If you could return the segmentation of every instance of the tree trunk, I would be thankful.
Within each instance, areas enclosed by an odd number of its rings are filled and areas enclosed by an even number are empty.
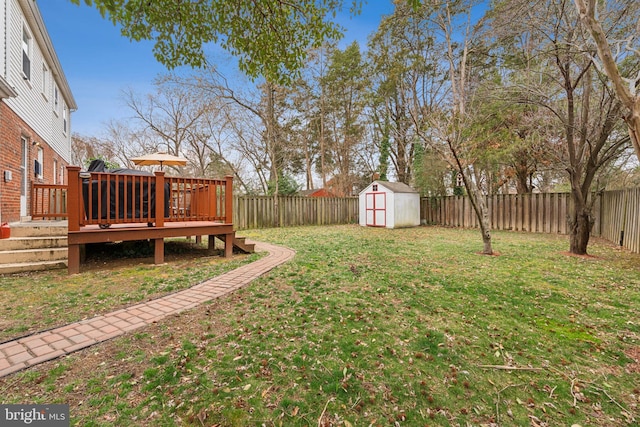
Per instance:
[[[587,214],[580,214],[582,215],[577,215],[569,220],[569,225],[571,232],[569,239],[569,250],[572,254],[581,255],[587,255],[587,247],[589,244],[589,238],[591,235],[591,229],[593,226],[593,219]]]
[[[453,156],[457,166],[458,171],[462,178],[463,183],[469,197],[470,202],[478,220],[483,242],[483,249],[482,253],[488,255],[493,255],[491,239],[490,224],[487,206],[484,199],[484,195],[473,180],[468,179],[456,150],[451,142],[452,141],[447,141],[450,151]]]
[[[477,208],[475,209],[476,215],[479,221],[480,230],[482,235],[483,245],[483,249],[482,253],[488,255],[493,255],[491,236],[490,228],[490,224],[488,212],[486,205],[484,201],[484,195],[476,193],[472,196],[475,200],[475,203],[474,203]]]
[[[569,215],[569,250],[572,254],[581,255],[586,255],[592,228],[593,228],[594,220],[591,214],[591,209],[579,198],[574,195],[572,196],[574,208]]]
[[[640,96],[630,90],[629,84],[624,80],[612,53],[606,34],[596,16],[596,1],[574,0],[582,21],[590,33],[596,45],[598,56],[602,63],[602,68],[611,81],[616,92],[618,98],[630,112],[624,118],[627,125],[632,145],[639,160],[640,158]],[[638,80],[634,81],[637,85]]]
[[[630,137],[632,144],[638,158],[640,160],[640,102],[636,102],[635,108],[630,114],[630,115],[624,118],[626,124],[627,124]],[[637,99],[640,101],[640,98]]]

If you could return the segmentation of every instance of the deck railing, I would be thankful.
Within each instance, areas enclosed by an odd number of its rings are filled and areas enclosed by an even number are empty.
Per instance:
[[[223,179],[210,179],[165,177],[163,172],[156,172],[154,176],[142,175],[134,173],[117,174],[113,173],[80,173],[80,167],[68,167],[68,186],[66,198],[70,231],[76,231],[86,225],[98,225],[105,228],[113,224],[146,223],[151,226],[161,227],[167,222],[210,221],[225,223],[231,223],[233,210],[232,177],[228,176]]]
[[[62,185],[40,184],[32,183],[31,188],[31,213],[33,219],[65,219],[68,217],[67,210],[67,185]]]

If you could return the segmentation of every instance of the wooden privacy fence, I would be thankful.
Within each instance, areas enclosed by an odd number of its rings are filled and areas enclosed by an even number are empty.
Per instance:
[[[612,191],[604,192],[600,197],[599,210],[594,231],[598,228],[597,232],[599,236],[626,248],[636,253],[640,253],[640,188],[632,189]]]
[[[234,201],[234,224],[237,229],[244,229],[312,225],[323,225],[357,223],[358,219],[358,197],[338,198],[332,198],[289,196],[235,196]]]
[[[573,206],[569,193],[541,193],[530,194],[492,195],[485,198],[489,213],[491,229],[560,234],[567,234],[569,229],[567,220]],[[608,191],[598,195],[594,204],[593,215],[595,221],[591,236],[601,237],[640,254],[640,188],[615,191]],[[460,196],[421,198],[421,219],[428,224],[467,228],[478,228],[478,222],[468,198]]]
[[[539,194],[516,194],[487,196],[485,200],[489,212],[491,229],[566,234],[568,230],[567,217],[570,207],[570,195],[566,193],[543,193]],[[468,197],[463,196],[451,196],[447,197],[421,198],[421,219],[428,224],[467,228],[473,228],[478,227],[478,222]]]

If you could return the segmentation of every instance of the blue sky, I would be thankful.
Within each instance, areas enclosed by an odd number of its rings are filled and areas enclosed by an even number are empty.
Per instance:
[[[121,36],[119,30],[107,20],[102,18],[96,10],[83,4],[79,6],[73,4],[68,0],[38,0],[38,5],[67,79],[78,105],[78,110],[72,114],[72,132],[87,136],[101,136],[107,122],[113,119],[127,118],[129,114],[121,99],[121,91],[130,88],[139,93],[147,93],[153,90],[152,84],[155,77],[167,71],[153,56],[151,42],[132,42]],[[376,29],[383,14],[392,14],[393,8],[391,0],[369,0],[359,16],[352,17],[346,12],[341,14],[337,20],[347,29],[342,43],[347,44],[357,39],[363,48],[368,35]]]

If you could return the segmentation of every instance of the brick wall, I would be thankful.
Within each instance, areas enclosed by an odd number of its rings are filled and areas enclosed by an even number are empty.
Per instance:
[[[66,174],[61,180],[60,175],[60,167],[68,165],[59,155],[52,150],[50,146],[4,103],[0,100],[0,208],[1,222],[16,222],[20,220],[21,169],[21,154],[22,138],[26,139],[28,152],[27,183],[27,210],[26,215],[30,216],[30,190],[32,182],[47,184],[54,184],[54,160],[57,160],[57,184],[66,183]],[[43,148],[43,156],[42,179],[35,176],[34,162],[38,157],[38,147]],[[5,181],[5,171],[10,171],[12,175],[12,181]]]

